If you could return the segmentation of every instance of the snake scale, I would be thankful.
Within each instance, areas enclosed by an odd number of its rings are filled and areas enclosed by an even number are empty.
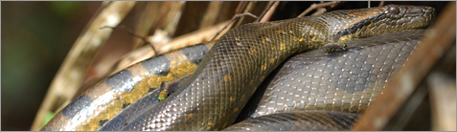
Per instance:
[[[298,112],[290,112],[276,113],[249,119],[246,120],[223,129],[223,131],[344,131],[349,130],[356,121],[360,114],[352,113],[341,112],[321,111],[300,111]]]
[[[247,24],[233,29],[220,38],[207,54],[195,71],[187,80],[182,83],[184,87],[175,92],[169,97],[151,108],[132,122],[125,123],[122,130],[220,130],[232,124],[241,110],[265,77],[272,71],[284,60],[294,54],[319,48],[326,44],[331,43],[341,44],[355,39],[396,32],[408,29],[421,28],[428,26],[431,22],[434,14],[434,9],[429,7],[409,6],[399,6],[391,5],[383,7],[364,9],[335,11],[326,13],[319,16],[307,17],[272,22]],[[69,115],[57,116],[42,130],[92,130],[97,127],[78,129],[70,122],[60,121],[65,118],[70,119],[83,117],[88,115],[76,116],[68,110],[77,113],[84,113],[84,107],[90,107],[97,104],[89,104],[76,106],[73,104],[83,104],[89,102],[86,100],[79,103],[72,103],[61,112]],[[135,84],[125,84],[120,80],[110,81],[118,83],[119,87],[126,88]],[[97,124],[99,128],[105,121],[95,120],[87,124]],[[97,86],[102,87],[111,78]],[[120,110],[129,105],[121,104]],[[82,95],[76,102],[82,98],[89,98]],[[111,91],[102,89],[101,92]],[[66,110],[69,106],[74,108]],[[74,128],[61,128],[72,126]],[[105,119],[111,119],[112,115]],[[95,96],[96,99],[102,96]]]

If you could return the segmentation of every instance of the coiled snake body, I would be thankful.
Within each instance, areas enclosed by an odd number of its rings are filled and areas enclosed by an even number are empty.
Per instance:
[[[283,66],[277,72],[273,72],[274,78],[270,79],[266,79],[251,98],[236,120],[241,121],[224,129],[230,131],[238,130],[247,131],[276,131],[285,130],[300,131],[311,130],[315,131],[320,130],[332,130],[336,131],[349,130],[358,117],[358,114],[366,110],[372,101],[376,99],[383,91],[386,84],[390,79],[403,65],[415,48],[420,45],[420,41],[426,30],[410,30],[355,40],[347,43],[350,47],[343,51],[331,53],[327,53],[320,50],[316,50],[299,54],[294,56],[287,60]]]
[[[285,59],[294,54],[319,48],[327,43],[343,43],[354,39],[373,36],[410,29],[426,27],[431,21],[434,11],[431,7],[403,6],[386,6],[384,7],[354,10],[345,10],[326,13],[319,16],[299,18],[265,23],[254,23],[241,26],[231,30],[218,40],[199,65],[194,74],[183,83],[183,87],[139,117],[125,126],[122,130],[150,130],[154,131],[161,130],[221,130],[234,122],[235,118],[263,80],[274,69]]]
[[[319,16],[299,18],[265,23],[254,23],[241,26],[234,29],[225,34],[206,55],[192,76],[182,83],[183,87],[163,101],[154,106],[144,113],[139,115],[135,115],[137,119],[121,125],[122,130],[220,130],[232,124],[239,113],[259,85],[269,73],[288,57],[294,54],[319,48],[328,43],[342,44],[351,40],[428,26],[433,19],[434,9],[429,7],[407,6],[398,6],[392,5],[383,7],[365,9],[333,11]],[[157,87],[161,80],[169,79],[170,81],[193,71],[194,64],[179,64],[174,68],[151,63],[153,61],[146,61],[138,65],[133,66],[128,70],[122,71],[109,78],[92,89],[65,108],[41,130],[96,130],[121,110],[140,98],[134,95],[143,95]],[[153,84],[146,79],[142,77],[152,76],[156,79]],[[178,71],[180,67],[189,68],[182,72]],[[124,83],[126,82],[140,82],[136,84]],[[106,100],[104,96],[115,97]],[[192,52],[185,56],[195,56]],[[165,60],[163,56],[154,58]],[[201,60],[197,59],[192,61],[197,63]],[[144,71],[149,72],[148,74],[140,73]],[[153,71],[160,68],[165,70]]]

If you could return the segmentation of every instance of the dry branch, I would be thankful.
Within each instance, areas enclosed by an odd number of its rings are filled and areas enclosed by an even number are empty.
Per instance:
[[[160,19],[158,16],[162,2],[160,1],[141,1],[143,2],[138,2],[137,6],[138,5],[142,7],[138,9],[137,9],[140,15],[136,15],[135,18],[135,23],[136,27],[135,30],[135,34],[141,36],[148,36],[148,34],[155,23],[156,19]],[[133,48],[131,49],[135,49],[139,47],[145,43],[149,43],[141,39],[135,38],[133,40]]]
[[[326,7],[329,6],[335,6],[341,2],[339,1],[331,1],[333,2],[321,3],[317,4],[313,4],[307,9],[299,15],[296,17],[302,17],[306,15],[313,10],[320,8]],[[315,15],[319,15],[317,14],[312,14]]]
[[[268,22],[276,9],[278,6],[280,2],[278,1],[273,1],[275,2],[270,2],[268,6],[266,7],[269,7],[265,9],[260,16],[256,21],[257,22]]]
[[[228,21],[217,24],[213,27],[207,28],[183,35],[175,38],[171,41],[166,44],[162,45],[154,45],[156,48],[158,52],[158,54],[162,54],[170,51],[175,49],[179,49],[186,46],[203,42],[208,41],[215,35],[215,33],[220,31],[223,27],[225,25],[229,22]],[[229,29],[224,29],[227,30]]]
[[[381,1],[379,5],[378,6],[378,7],[382,7],[384,5],[384,1]]]
[[[431,105],[432,129],[434,131],[456,131],[456,94],[456,84],[454,79],[450,79],[445,75],[438,73],[434,73],[426,80],[430,85],[429,89]]]
[[[220,9],[222,8],[224,2],[222,1],[211,1],[209,4],[202,21],[201,21],[199,29],[202,29],[210,26],[215,24],[217,18],[221,11]]]
[[[158,50],[158,53],[161,54],[195,44],[201,43],[204,42],[209,41],[209,38],[213,36],[217,31],[221,30],[223,25],[225,25],[229,22],[227,21],[216,25],[199,30],[176,38],[172,40],[168,43],[166,44]],[[111,72],[111,75],[129,66],[146,59],[155,56],[154,52],[150,45],[145,45],[123,56],[121,60],[113,67],[113,72]]]
[[[128,1],[117,1],[115,2],[109,2],[106,6],[102,4],[102,8],[99,13],[99,14],[92,18],[91,22],[87,26],[83,32],[78,38],[68,54],[53,80],[42,104],[38,111],[33,124],[30,130],[36,131],[41,127],[45,114],[50,111],[55,112],[52,110],[61,105],[59,102],[69,102],[69,101],[77,90],[83,79],[84,75],[83,75],[100,47],[104,44],[111,34],[112,29],[100,30],[100,27],[107,26],[115,26],[120,23],[126,15],[132,8],[136,2]]]

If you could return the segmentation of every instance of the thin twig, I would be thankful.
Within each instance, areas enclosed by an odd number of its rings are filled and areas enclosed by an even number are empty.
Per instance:
[[[224,1],[211,1],[209,4],[207,9],[206,10],[204,16],[206,17],[203,17],[201,23],[200,21],[199,29],[202,29],[209,26],[214,25],[216,21],[220,15],[222,10],[222,7],[224,7]]]
[[[230,25],[238,18],[240,18],[244,16],[250,16],[257,19],[258,17],[253,14],[249,12],[245,12],[247,13],[237,14],[235,14],[234,17],[233,16],[229,23],[226,23],[228,24],[223,27],[225,28],[223,28],[218,32],[216,34],[211,40],[211,41],[215,41],[213,40],[224,30]]]
[[[137,37],[141,39],[147,43],[149,43],[146,39],[145,37],[138,35],[134,33],[133,32],[133,31],[126,27],[124,26],[126,25],[122,25],[118,27],[106,26],[101,27],[100,29],[111,28],[112,29],[116,29],[121,28],[127,30],[129,34],[134,35],[132,36]]]
[[[296,17],[302,17],[309,13],[310,12],[315,9],[324,7],[329,6],[336,5],[340,3],[340,1],[334,1],[330,2],[317,4],[313,4],[307,9],[299,15]]]
[[[103,30],[96,30],[103,25],[115,25],[119,24],[133,7],[136,2],[128,1],[116,1],[114,2],[105,2],[97,12],[97,14],[93,16],[80,35],[69,52],[51,83],[44,100],[37,113],[33,124],[30,130],[37,131],[42,126],[44,115],[45,117],[46,112],[54,112],[54,108],[58,108],[62,102],[69,102],[69,101],[78,89],[81,82],[83,81],[84,73],[94,58],[95,54],[111,35],[111,31]]]
[[[274,12],[275,8],[279,5],[279,1],[273,1],[275,2],[270,2],[268,6],[257,19],[255,22],[260,22],[264,21],[264,17],[266,17],[266,19],[269,19],[271,16],[272,12]],[[266,15],[266,14],[270,14],[271,15]]]
[[[134,33],[139,34],[137,35],[147,36],[149,32],[157,27],[157,19],[160,19],[160,15],[158,14],[162,9],[165,2],[155,1],[148,1],[150,2],[144,1],[146,2],[139,2],[137,7],[134,13],[139,15],[133,15],[134,17],[134,23],[135,27],[131,29],[134,29]],[[133,39],[132,48],[132,49],[136,49],[144,44],[142,40],[137,39]]]
[[[452,77],[446,74],[442,73],[441,69],[436,71],[432,73],[427,78],[427,82],[429,85],[428,90],[429,92],[432,122],[431,127],[432,125],[432,131],[456,131],[456,101],[454,100],[456,97],[456,83]],[[454,60],[455,65],[455,57]]]
[[[378,7],[382,7],[384,5],[384,1],[381,1]]]
[[[312,16],[314,16],[325,13],[327,10],[328,9],[322,8],[318,8],[316,12],[311,15]]]

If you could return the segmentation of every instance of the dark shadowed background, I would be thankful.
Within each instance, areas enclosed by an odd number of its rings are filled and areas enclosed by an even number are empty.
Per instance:
[[[1,58],[2,62],[1,71],[1,85],[2,89],[1,94],[1,114],[2,130],[29,130],[36,113],[52,80],[65,57],[76,39],[92,16],[99,7],[102,2],[54,2],[1,2],[2,30],[1,41],[2,45],[1,50]]]

